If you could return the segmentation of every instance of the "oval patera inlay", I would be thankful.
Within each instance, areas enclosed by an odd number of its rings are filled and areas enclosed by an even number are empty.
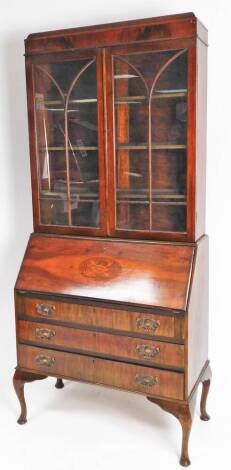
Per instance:
[[[80,263],[79,268],[80,273],[84,276],[98,281],[105,280],[109,280],[118,276],[121,271],[121,267],[119,263],[113,259],[108,257],[98,256],[97,257],[93,257],[86,259]]]

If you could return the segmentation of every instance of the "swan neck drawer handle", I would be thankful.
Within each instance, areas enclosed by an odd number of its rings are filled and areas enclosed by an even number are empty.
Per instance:
[[[43,355],[39,355],[37,356],[36,356],[35,360],[37,364],[47,367],[51,367],[53,366],[55,362],[55,358],[49,356]]]
[[[44,328],[36,328],[35,332],[36,336],[38,339],[47,340],[51,340],[55,335],[55,331],[53,330],[48,329]]]
[[[36,310],[38,314],[46,317],[50,316],[54,313],[56,309],[54,305],[52,305],[40,303],[36,305]]]
[[[160,326],[160,322],[159,321],[147,318],[144,318],[140,317],[142,318],[137,318],[136,323],[138,329],[142,329],[150,331],[156,331],[156,329]]]
[[[137,349],[138,353],[141,357],[148,358],[153,358],[159,354],[160,352],[160,348],[158,347],[151,347],[147,345],[141,344],[143,345],[137,345]]]
[[[135,377],[136,383],[139,383],[137,384],[149,387],[156,385],[158,383],[158,379],[155,377],[147,375],[141,374],[137,374]]]

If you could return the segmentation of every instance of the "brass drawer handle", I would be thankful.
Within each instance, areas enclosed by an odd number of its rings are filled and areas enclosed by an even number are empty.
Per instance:
[[[50,316],[54,313],[56,309],[54,305],[45,304],[41,303],[42,304],[37,304],[36,307],[37,313],[41,315],[46,317]]]
[[[139,355],[145,358],[152,358],[156,356],[160,353],[160,348],[158,347],[153,347],[143,344],[139,345],[138,344],[136,348],[137,350]]]
[[[158,383],[158,379],[155,377],[141,374],[137,374],[135,377],[136,382],[140,385],[141,385],[145,386],[150,387],[157,384]]]
[[[136,323],[138,329],[142,329],[150,331],[154,331],[160,326],[160,322],[159,321],[147,318],[144,318],[140,317],[142,318],[137,318]]]
[[[52,367],[53,366],[55,362],[55,358],[49,356],[43,355],[38,355],[37,357],[36,355],[35,361],[40,365],[48,367]]]
[[[35,333],[37,338],[44,340],[51,340],[55,335],[56,334],[54,330],[52,330],[44,328],[36,328]]]

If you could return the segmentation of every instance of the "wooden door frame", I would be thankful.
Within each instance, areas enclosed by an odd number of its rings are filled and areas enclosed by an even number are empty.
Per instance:
[[[106,235],[106,180],[105,157],[104,132],[104,103],[102,49],[96,49],[73,51],[68,51],[49,54],[43,54],[32,56],[26,56],[26,74],[27,92],[28,114],[29,137],[30,153],[33,214],[34,228],[35,232],[54,233],[72,235],[101,236]],[[37,151],[36,119],[35,102],[34,69],[34,65],[75,60],[82,58],[91,58],[96,56],[97,72],[97,88],[98,100],[97,107],[98,111],[97,115],[98,119],[98,152],[99,174],[99,201],[100,227],[83,227],[73,226],[45,225],[40,222],[39,187],[39,173]]]
[[[196,42],[194,38],[186,38],[184,39],[156,41],[152,43],[143,43],[109,47],[105,49],[104,60],[105,106],[107,113],[106,117],[107,159],[108,170],[107,174],[108,182],[108,195],[107,193],[109,212],[108,229],[107,234],[113,237],[138,238],[147,239],[183,241],[195,241],[195,176],[196,170],[195,166],[196,158],[196,59]],[[187,125],[187,215],[186,232],[162,232],[143,230],[126,230],[116,228],[116,201],[115,196],[116,180],[115,124],[113,102],[114,89],[113,88],[113,82],[112,59],[114,55],[126,55],[130,53],[154,52],[161,51],[179,50],[180,49],[187,49],[188,53],[188,84],[187,107],[188,112]]]

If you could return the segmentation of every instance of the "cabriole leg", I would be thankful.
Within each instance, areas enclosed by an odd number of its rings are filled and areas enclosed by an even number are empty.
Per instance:
[[[13,379],[13,383],[15,391],[20,403],[21,409],[21,413],[19,418],[17,422],[22,425],[26,423],[27,421],[27,410],[25,398],[24,393],[24,387],[25,383],[34,382],[32,381],[45,379],[47,376],[42,375],[23,371],[16,369]]]
[[[180,464],[185,467],[190,465],[190,461],[188,451],[188,446],[192,423],[192,416],[188,405],[188,409],[185,409],[183,413],[179,413],[177,417],[179,420],[181,424],[182,428],[182,444],[181,453]]]
[[[182,446],[181,451],[180,464],[185,467],[190,465],[190,461],[188,453],[188,446],[193,417],[195,406],[196,392],[188,404],[184,404],[178,403],[165,400],[161,399],[156,399],[151,397],[147,397],[149,401],[150,401],[158,405],[164,410],[174,415],[179,421],[181,425],[182,429]]]

